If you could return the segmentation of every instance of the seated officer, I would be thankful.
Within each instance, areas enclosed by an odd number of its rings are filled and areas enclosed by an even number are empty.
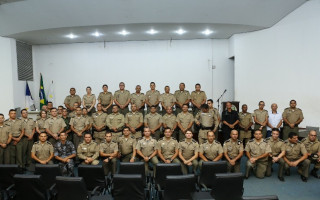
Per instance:
[[[102,142],[100,145],[100,157],[103,157],[103,166],[106,177],[108,175],[109,171],[111,171],[111,175],[113,175],[116,173],[116,169],[118,150],[118,145],[117,143],[112,141],[112,133],[108,132],[105,135],[105,142]]]
[[[198,161],[197,161],[199,149],[199,145],[196,141],[192,139],[193,135],[193,133],[189,130],[187,130],[185,134],[185,138],[184,140],[179,142],[179,157],[181,160],[182,161],[181,166],[183,174],[187,174],[188,173],[188,169],[187,167],[191,166],[193,167],[193,171],[196,175],[196,173],[198,166]]]
[[[227,161],[228,172],[240,172],[240,162],[243,155],[243,145],[242,141],[238,139],[238,137],[239,135],[237,130],[232,130],[230,134],[230,136],[231,138],[225,141],[223,145],[224,155]]]
[[[301,178],[303,182],[307,182],[308,174],[309,172],[310,160],[306,159],[308,158],[308,154],[306,150],[305,145],[298,140],[298,134],[294,132],[290,132],[288,140],[285,141],[285,150],[286,152],[284,157],[285,163],[285,169],[286,175],[290,176],[290,167],[298,167],[298,172],[301,176]]]
[[[254,169],[256,177],[260,178],[264,178],[266,171],[268,163],[268,157],[271,152],[272,152],[270,146],[267,142],[263,140],[262,135],[262,131],[260,130],[256,130],[254,134],[254,139],[249,140],[245,148],[246,154],[248,158],[248,160],[246,164],[246,172],[245,176],[246,180],[249,177],[251,169]]]
[[[85,133],[84,137],[84,141],[81,143],[79,145],[77,149],[77,155],[79,159],[83,161],[82,164],[91,165],[98,165],[99,163],[98,159],[99,155],[99,145],[95,142],[92,139],[92,137],[90,133]]]
[[[319,176],[317,173],[320,167],[320,143],[317,138],[317,133],[315,130],[311,130],[308,135],[308,137],[303,139],[302,142],[305,146],[308,153],[308,158],[310,161],[310,162],[314,164],[314,167],[312,171],[311,170],[311,175],[315,177],[315,178],[319,178]]]
[[[199,156],[201,159],[199,163],[200,168],[201,170],[202,164],[203,162],[212,161],[218,161],[222,158],[223,154],[223,150],[221,145],[220,142],[219,142],[215,140],[215,135],[213,131],[209,131],[208,133],[207,131],[207,141],[203,144],[200,145],[199,154]]]
[[[136,156],[136,148],[135,150],[136,144],[136,138],[132,136],[130,136],[131,133],[129,128],[127,127],[126,126],[123,130],[123,134],[118,140],[118,146],[119,150],[118,157],[119,158],[121,162],[135,162]]]
[[[39,136],[39,141],[35,142],[33,146],[32,145],[31,155],[32,159],[41,164],[53,164],[53,163],[52,159],[54,154],[54,150],[52,145],[51,143],[47,141],[47,134],[45,133],[41,133]]]
[[[166,128],[164,131],[164,137],[159,140],[157,144],[157,149],[159,158],[160,158],[163,163],[180,163],[179,159],[177,158],[178,154],[178,143],[176,139],[172,137],[172,131],[170,128]]]

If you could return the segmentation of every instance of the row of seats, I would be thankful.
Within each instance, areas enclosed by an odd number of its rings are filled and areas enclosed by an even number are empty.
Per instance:
[[[278,199],[277,196],[251,197],[242,197],[243,193],[243,173],[226,173],[227,167],[225,160],[217,162],[205,162],[200,176],[191,175],[182,175],[180,165],[175,163],[169,164],[157,164],[156,169],[156,173],[154,177],[145,177],[144,162],[128,163],[120,163],[119,173],[111,177],[105,177],[102,166],[79,165],[78,170],[78,177],[62,177],[58,165],[36,165],[35,171],[35,175],[20,174],[20,170],[17,165],[0,165],[0,188],[2,192],[2,199],[10,198],[19,200],[21,199],[44,200],[55,199],[60,200],[105,199],[163,199],[167,200],[182,199],[263,199]],[[231,194],[229,188],[234,188]]]

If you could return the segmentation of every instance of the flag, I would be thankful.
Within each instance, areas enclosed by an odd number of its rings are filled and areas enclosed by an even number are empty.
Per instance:
[[[25,110],[26,108],[29,112],[31,110],[35,110],[35,106],[34,103],[29,87],[27,82],[26,81],[26,85],[25,98]]]
[[[40,72],[40,87],[39,91],[40,105],[40,110],[41,110],[43,105],[47,105],[47,102],[44,89],[42,74]]]
[[[49,88],[49,90],[47,94],[47,100],[48,102],[52,102],[54,106],[56,105],[55,102],[54,87],[53,80]]]

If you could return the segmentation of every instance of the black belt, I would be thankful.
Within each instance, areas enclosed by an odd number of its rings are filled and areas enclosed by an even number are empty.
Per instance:
[[[200,125],[201,129],[204,130],[212,130],[214,127],[214,125],[210,127],[206,127],[202,125]]]
[[[106,107],[110,104],[101,104],[103,107]]]

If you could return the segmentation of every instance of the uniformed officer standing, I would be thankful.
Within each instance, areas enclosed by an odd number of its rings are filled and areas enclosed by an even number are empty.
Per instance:
[[[71,113],[70,111],[68,116],[71,118],[75,117],[76,115],[76,108],[80,107],[80,104],[76,102],[77,103],[74,103],[72,112]]]
[[[253,115],[255,124],[254,126],[254,130],[260,130],[262,133],[264,138],[266,137],[267,129],[268,116],[268,111],[264,109],[265,104],[264,101],[260,101],[259,104],[259,109],[254,110],[254,111]]]
[[[137,139],[137,140],[141,138],[142,136],[142,131],[141,131],[143,124],[143,117],[142,113],[137,111],[137,107],[135,104],[131,104],[131,112],[127,113],[125,117],[125,126],[129,128],[133,137]]]
[[[45,125],[46,132],[48,136],[48,141],[52,144],[54,145],[58,139],[59,134],[65,130],[63,129],[67,126],[62,118],[57,118],[57,110],[56,108],[52,108],[51,111],[52,116],[48,119],[46,120]]]
[[[213,101],[212,99],[208,99],[207,102],[207,103],[209,107],[209,112],[211,112],[216,115],[217,120],[218,118],[218,122],[220,125],[221,118],[220,113],[218,109],[213,107]]]
[[[188,174],[188,170],[189,166],[192,166],[194,174],[196,174],[198,166],[198,161],[197,161],[199,149],[199,145],[196,141],[192,139],[193,135],[191,131],[189,130],[187,130],[185,136],[186,138],[182,141],[179,142],[179,157],[181,160],[182,161],[181,166],[183,174]]]
[[[85,133],[84,136],[84,141],[80,144],[79,145],[77,149],[77,156],[80,160],[84,161],[80,164],[91,165],[98,165],[99,163],[98,156],[99,158],[99,145],[95,142],[92,139],[92,138],[91,134],[87,133]]]
[[[25,108],[21,110],[21,114],[22,118],[21,119],[23,122],[25,132],[24,137],[26,137],[23,150],[24,154],[23,157],[23,161],[27,167],[29,167],[32,161],[31,156],[31,151],[34,141],[33,139],[35,131],[35,123],[33,119],[32,118],[28,118],[28,112]]]
[[[242,107],[242,112],[239,113],[239,121],[240,135],[239,139],[246,144],[251,139],[252,135],[251,131],[251,127],[253,124],[252,116],[251,113],[247,112],[248,106],[245,104],[243,104]]]
[[[222,112],[222,123],[223,123],[222,127],[223,137],[223,141],[225,141],[228,139],[229,139],[231,131],[233,130],[237,130],[238,129],[239,117],[237,112],[233,110],[232,109],[232,104],[231,102],[227,102],[226,105],[226,110]]]
[[[80,107],[79,106],[76,110],[77,114],[75,117],[71,118],[70,123],[71,129],[73,132],[73,142],[76,149],[77,149],[79,144],[83,141],[83,136],[85,131],[86,131],[88,124],[88,120],[87,120],[81,115],[82,113],[82,111]]]
[[[131,96],[129,91],[127,90],[125,90],[125,84],[122,82],[120,82],[119,85],[120,90],[117,90],[114,94],[114,101],[116,105],[120,108],[120,110],[119,112],[124,115],[129,112],[129,110],[128,106],[130,102],[130,96]]]
[[[146,98],[144,94],[145,93],[141,93],[141,87],[142,86],[138,85],[136,87],[136,92],[131,94],[131,105],[134,104],[137,106],[137,111],[142,113],[143,117],[145,116],[145,110],[144,112],[145,106],[145,98]]]
[[[102,110],[103,108],[101,103],[98,103],[97,106],[97,112],[92,115],[93,121],[93,128],[94,132],[93,136],[95,140],[96,143],[100,144],[105,138],[106,129],[107,123],[106,125],[107,118],[107,114]]]
[[[207,138],[207,133],[210,131],[217,133],[216,132],[218,128],[218,120],[215,115],[211,112],[209,112],[209,108],[207,104],[203,104],[200,106],[201,110],[201,111],[197,113],[196,117],[195,118],[195,122],[200,128],[199,132],[198,139],[200,145],[206,142]]]
[[[280,134],[278,129],[277,128],[273,128],[271,137],[267,138],[266,140],[269,145],[270,145],[272,152],[268,158],[268,165],[266,173],[266,176],[271,176],[272,171],[272,167],[273,163],[278,163],[279,165],[278,174],[278,178],[280,181],[284,181],[283,174],[284,165],[285,163],[283,158],[285,154],[285,150],[284,141],[279,138],[279,136]]]
[[[10,133],[10,127],[5,125],[4,123],[5,119],[3,114],[1,112],[0,115],[0,164],[10,164],[10,152],[9,145],[11,141],[12,137],[12,133]]]
[[[11,142],[9,146],[10,150],[10,164],[18,164],[20,168],[24,168],[23,157],[24,156],[23,151],[23,146],[25,138],[24,135],[24,130],[23,121],[19,119],[16,118],[16,112],[14,109],[10,109],[9,113],[9,117],[10,118],[5,121],[5,126],[8,126],[9,128],[10,133],[12,134],[12,138]]]
[[[309,174],[310,160],[306,159],[308,158],[308,153],[305,147],[305,145],[298,140],[298,134],[294,132],[290,132],[288,138],[289,139],[285,141],[285,150],[286,152],[284,157],[285,163],[285,173],[288,177],[290,174],[290,167],[298,167],[298,172],[301,176],[301,178],[303,182],[307,182],[307,179]]]
[[[112,139],[114,142],[118,142],[119,137],[122,135],[122,131],[124,127],[124,115],[119,113],[119,108],[117,105],[113,105],[112,110],[112,114],[108,115],[107,118],[107,126],[112,134]]]
[[[62,117],[61,117],[64,121],[66,125],[66,127],[65,127],[63,132],[65,132],[67,136],[67,140],[72,141],[73,141],[73,135],[71,131],[72,131],[70,125],[71,118],[68,115],[67,109],[65,107],[62,112]]]
[[[153,172],[155,175],[156,169],[156,164],[160,163],[159,162],[156,156],[157,154],[157,148],[156,150],[157,141],[151,137],[151,132],[150,128],[146,127],[144,129],[144,137],[138,141],[137,145],[136,146],[137,153],[142,159],[140,160],[145,162],[145,173],[147,177],[149,170],[148,166],[150,161],[153,165]]]
[[[257,178],[264,178],[265,176],[266,171],[268,163],[268,157],[270,153],[272,153],[270,145],[265,141],[263,139],[261,130],[256,130],[254,134],[254,139],[249,140],[249,141],[246,145],[245,149],[248,160],[246,164],[246,172],[245,176],[246,180],[249,177],[251,169],[253,169],[255,174]]]
[[[296,102],[295,100],[291,100],[290,103],[290,107],[286,108],[283,113],[282,115],[284,123],[283,130],[283,138],[285,141],[288,137],[288,135],[290,132],[294,132],[298,134],[299,129],[298,125],[303,121],[304,117],[301,109],[297,108],[296,106]]]
[[[112,110],[113,98],[113,96],[111,92],[108,92],[108,85],[105,84],[102,86],[103,92],[100,93],[98,97],[98,104],[99,102],[102,106],[103,113],[104,112],[108,114],[111,114]]]
[[[47,117],[50,118],[51,116],[51,110],[53,107],[53,103],[50,101],[48,101],[47,104]],[[58,117],[58,112],[57,115]]]
[[[189,131],[193,125],[194,119],[192,114],[188,112],[188,104],[184,104],[182,107],[183,111],[177,115],[176,121],[178,126],[180,130],[179,131],[179,141],[183,141],[185,139],[185,135],[188,129]]]
[[[119,147],[119,151],[118,158],[119,158],[121,162],[135,162],[136,156],[136,148],[135,150],[136,144],[136,139],[132,136],[130,136],[130,132],[129,128],[125,127],[123,130],[123,136],[119,137],[118,145]]]
[[[68,140],[67,139],[67,135],[65,132],[61,132],[63,133],[60,133],[58,142],[54,145],[54,155],[56,160],[58,161],[60,169],[61,169],[62,175],[73,176],[74,174],[74,162],[73,158],[77,157],[76,156],[76,150],[72,142]]]
[[[175,112],[177,116],[181,111],[182,113],[182,108],[184,104],[187,104],[189,107],[189,103],[191,98],[189,91],[185,90],[185,85],[184,83],[180,83],[179,86],[179,90],[175,91],[174,95],[176,99],[175,105],[176,103],[176,108]]]
[[[223,156],[223,149],[220,143],[221,142],[216,141],[215,139],[215,135],[213,131],[208,131],[207,134],[207,141],[204,143],[200,145],[199,152],[199,156],[201,159],[199,163],[200,170],[203,162],[214,161],[219,161]]]
[[[70,88],[70,95],[69,95],[65,98],[64,103],[66,107],[68,110],[68,112],[70,112],[74,111],[75,107],[74,109],[74,103],[78,103],[79,106],[81,104],[81,100],[80,96],[76,95],[76,89],[74,88]]]
[[[92,90],[90,86],[89,85],[86,89],[87,94],[83,96],[82,100],[82,104],[84,108],[87,108],[88,114],[90,116],[92,116],[93,113],[95,113],[96,97],[95,95],[91,93]]]
[[[162,125],[162,116],[160,114],[156,113],[157,109],[156,106],[152,105],[150,111],[150,113],[145,116],[144,122],[144,126],[150,128],[151,133],[152,137],[153,137],[158,141],[160,139],[160,135],[161,133],[160,129]]]
[[[116,173],[117,161],[118,149],[118,145],[117,143],[112,141],[112,133],[108,132],[105,135],[105,141],[100,144],[100,157],[104,158],[103,159],[103,166],[105,174],[106,177],[111,171],[111,175],[114,175]]]
[[[203,91],[201,91],[201,86],[198,82],[195,86],[195,92],[194,90],[191,94],[191,102],[193,107],[192,108],[193,112],[193,116],[196,116],[201,109],[200,106],[205,103],[206,103],[207,97],[205,92]]]
[[[92,133],[93,120],[92,116],[89,116],[88,113],[88,109],[86,108],[82,108],[82,115],[87,121],[88,125],[85,131],[87,133],[93,134]]]
[[[151,82],[150,85],[150,89],[151,90],[147,91],[146,95],[146,99],[145,101],[147,105],[147,113],[150,113],[150,110],[151,106],[155,106],[156,110],[156,112],[158,112],[159,114],[160,109],[159,105],[160,101],[159,102],[160,98],[160,93],[157,89],[156,91],[155,88],[156,86],[154,82]]]
[[[225,141],[223,145],[223,146],[224,155],[227,161],[227,168],[228,172],[236,172],[234,173],[240,172],[240,165],[241,159],[243,155],[243,142],[240,140],[238,140],[238,131],[236,130],[232,130],[230,134],[230,136],[231,138]]]
[[[33,146],[32,145],[31,155],[32,159],[33,159],[38,163],[45,165],[46,164],[53,164],[53,162],[52,160],[54,151],[53,147],[51,143],[47,141],[47,134],[45,133],[41,133],[39,136],[39,141],[35,142]]]
[[[306,138],[303,139],[302,142],[305,146],[306,149],[308,153],[308,158],[310,161],[310,163],[314,164],[314,167],[312,171],[311,170],[311,175],[315,177],[316,178],[320,178],[320,177],[317,173],[320,167],[320,143],[317,137],[317,133],[315,130],[311,130]]]
[[[45,122],[47,118],[47,114],[46,112],[42,110],[41,112],[40,110],[40,118],[36,120],[35,124],[36,122],[35,128],[36,126],[36,134],[34,134],[34,138],[36,141],[39,137],[40,133],[46,133],[45,124]]]
[[[165,128],[164,133],[164,137],[163,137],[158,141],[157,146],[158,156],[163,163],[180,163],[179,159],[178,158],[179,149],[179,145],[176,139],[171,137],[172,135],[172,130],[169,128]]]
[[[164,91],[165,89],[165,93],[161,94],[160,99],[161,104],[162,108],[162,115],[165,115],[166,114],[166,110],[170,107],[173,108],[174,104],[175,106],[176,99],[174,95],[170,93],[170,88],[169,86],[165,86]]]
[[[177,126],[176,117],[173,113],[173,111],[172,107],[167,107],[166,113],[167,112],[164,116],[163,114],[162,120],[164,129],[165,128],[170,128],[172,131],[172,137],[176,139],[178,139],[178,133]]]

